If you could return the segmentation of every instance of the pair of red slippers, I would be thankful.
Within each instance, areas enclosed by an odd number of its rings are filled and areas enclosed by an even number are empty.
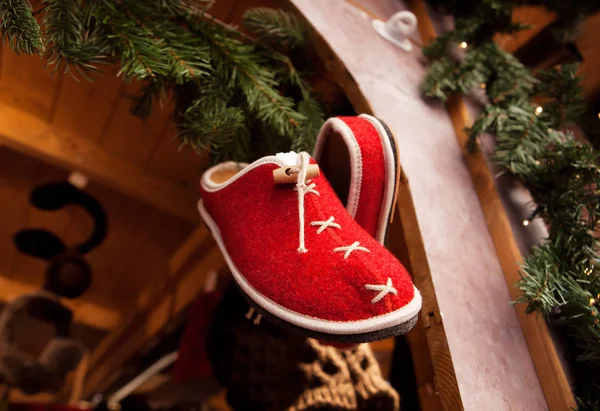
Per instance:
[[[371,116],[331,118],[325,123],[318,137],[313,159],[306,153],[283,153],[265,157],[249,165],[231,162],[219,164],[206,171],[200,182],[202,198],[198,204],[200,214],[215,238],[239,287],[257,312],[279,325],[297,330],[309,337],[347,343],[368,342],[406,333],[415,325],[421,305],[421,297],[404,267],[383,245],[394,205],[399,171],[396,143],[392,134],[383,122]],[[282,176],[284,183],[276,183],[273,175]]]

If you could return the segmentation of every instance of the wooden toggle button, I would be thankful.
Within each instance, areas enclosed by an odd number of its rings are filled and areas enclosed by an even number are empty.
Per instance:
[[[296,183],[299,170],[299,166],[290,166],[288,167],[284,167],[273,170],[273,174],[274,182],[277,184]],[[306,180],[318,177],[320,174],[320,170],[318,164],[309,164],[307,168]]]

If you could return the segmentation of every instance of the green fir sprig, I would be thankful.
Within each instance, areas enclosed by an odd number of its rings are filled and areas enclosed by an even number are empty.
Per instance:
[[[0,0],[1,33],[17,53],[44,54],[47,63],[53,70],[92,80],[100,64],[119,63],[118,75],[126,81],[138,80],[144,82],[138,94],[132,98],[131,113],[145,119],[151,115],[155,102],[172,96],[175,102],[173,117],[177,124],[180,141],[201,152],[209,152],[212,161],[233,160],[250,161],[277,150],[312,149],[317,131],[324,119],[323,110],[304,79],[305,73],[298,69],[293,57],[301,55],[306,44],[304,28],[294,15],[280,10],[265,8],[252,9],[246,12],[245,23],[253,36],[247,36],[238,30],[211,17],[207,12],[212,2],[183,0],[163,0],[152,2],[132,0],[43,0],[40,11],[42,29],[38,25],[26,0]]]

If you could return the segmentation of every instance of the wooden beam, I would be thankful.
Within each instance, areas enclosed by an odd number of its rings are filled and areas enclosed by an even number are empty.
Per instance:
[[[471,154],[464,149],[464,157],[472,178],[484,214],[486,223],[491,235],[506,281],[512,300],[518,300],[523,293],[513,285],[520,280],[519,268],[523,261],[502,202],[495,186],[494,177],[488,166],[487,161],[483,153]],[[518,319],[550,411],[576,409],[577,405],[566,374],[559,357],[553,340],[544,319],[539,316],[527,314],[525,304],[516,304],[515,308]],[[464,130],[472,124],[468,111],[461,97],[448,100],[448,109],[454,125],[457,137],[462,147],[465,147],[468,137]]]
[[[171,319],[178,315],[192,302],[204,285],[207,273],[212,270],[218,270],[224,266],[224,259],[213,241],[208,238],[207,230],[203,227],[198,227],[172,256],[169,265],[170,269],[163,284],[149,284],[139,297],[137,310],[131,314],[119,329],[109,335],[92,354],[90,367],[91,371],[86,380],[86,395],[106,389],[110,381],[110,376],[158,335]]]
[[[200,220],[195,206],[198,195],[194,187],[184,188],[171,181],[154,176],[145,169],[107,152],[90,140],[66,132],[33,115],[0,101],[0,143],[15,150],[52,164],[72,170],[77,170],[127,195],[138,199],[168,213],[196,223]]]
[[[472,125],[472,120],[462,97],[453,97],[446,103],[456,136],[478,197],[492,241],[506,281],[511,298],[517,301],[523,294],[513,285],[520,279],[519,268],[523,260],[514,236],[505,210],[497,190],[493,174],[483,153],[467,153],[466,146],[468,137],[464,129]],[[525,304],[516,304],[515,310],[549,409],[554,410],[563,410],[576,409],[576,403],[568,381],[547,326],[543,319],[538,316],[525,314]],[[417,16],[422,35],[427,42],[431,41],[437,36],[422,0],[412,0],[413,10]]]
[[[120,323],[121,317],[119,313],[110,309],[81,299],[72,301],[63,298],[62,303],[73,311],[74,315],[74,322],[86,325],[97,329],[106,330],[114,330]],[[4,276],[0,276],[0,302],[5,303],[9,303],[19,296],[23,294],[39,291],[39,287],[12,280]]]

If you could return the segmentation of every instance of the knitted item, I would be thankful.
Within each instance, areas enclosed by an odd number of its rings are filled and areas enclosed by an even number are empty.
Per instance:
[[[383,377],[380,370],[379,365],[373,354],[371,349],[368,344],[360,344],[356,348],[349,350],[345,350],[341,352],[348,366],[349,371],[353,381],[356,393],[358,410],[371,411],[381,410],[398,411],[400,403],[399,395]]]
[[[299,338],[262,319],[259,326],[254,324],[254,318],[247,318],[248,306],[236,288],[232,286],[226,292],[214,315],[208,339],[209,358],[219,380],[226,388],[228,401],[234,410],[280,410],[297,411],[326,410],[397,410],[398,396],[382,378],[378,365],[367,345],[361,345],[355,350],[342,351],[320,344],[316,340]]]
[[[298,329],[308,336],[344,342],[366,342],[410,331],[416,320],[422,301],[404,267],[390,252],[358,226],[342,205],[324,176],[314,177],[308,185],[300,178],[295,191],[292,184],[274,184],[272,172],[278,168],[288,166],[278,157],[272,155],[247,166],[235,163],[225,163],[209,169],[201,180],[202,201],[198,204],[200,212],[224,255],[236,281],[258,311],[282,325]],[[302,153],[298,156],[302,163],[298,168],[305,169],[308,163],[306,155]]]

